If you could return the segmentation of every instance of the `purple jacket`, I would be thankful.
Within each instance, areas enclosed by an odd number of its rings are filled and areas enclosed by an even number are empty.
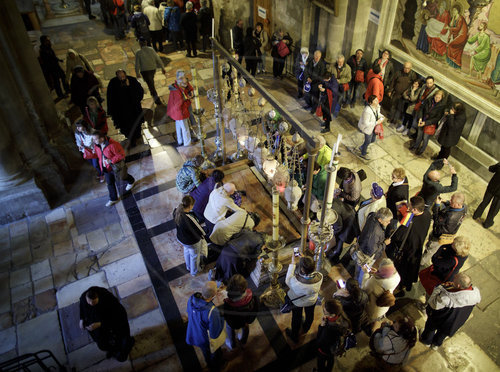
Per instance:
[[[205,209],[208,202],[210,193],[214,190],[215,184],[213,177],[208,177],[197,187],[189,194],[195,199],[195,203],[192,211],[199,213],[203,215]]]

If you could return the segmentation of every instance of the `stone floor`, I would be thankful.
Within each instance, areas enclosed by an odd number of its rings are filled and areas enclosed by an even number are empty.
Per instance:
[[[102,207],[107,199],[107,188],[82,173],[84,187],[76,189],[72,200],[44,215],[33,216],[0,228],[0,361],[42,349],[50,349],[61,362],[78,371],[196,371],[204,367],[201,352],[184,344],[186,321],[186,299],[206,281],[206,273],[191,279],[184,268],[180,245],[176,243],[171,213],[181,196],[175,188],[175,174],[184,160],[199,151],[199,146],[179,147],[175,144],[173,122],[164,119],[164,107],[154,107],[150,96],[146,95],[143,105],[150,115],[143,127],[144,144],[130,150],[127,159],[130,172],[139,182],[130,195],[110,209]],[[438,351],[432,351],[418,343],[410,356],[409,371],[497,371],[500,365],[499,340],[499,254],[500,223],[487,231],[477,222],[468,217],[459,231],[473,240],[473,248],[464,268],[481,291],[482,300],[465,326]],[[316,323],[298,346],[288,343],[283,331],[290,323],[290,314],[284,315],[275,310],[264,309],[252,325],[249,344],[245,349],[225,353],[229,362],[228,371],[277,370],[310,371],[314,366],[314,339],[320,311],[318,306]],[[325,136],[331,145],[342,132],[341,163],[355,169],[364,169],[368,177],[365,185],[375,181],[387,188],[393,167],[402,166],[407,170],[412,193],[418,191],[423,173],[430,163],[429,156],[436,147],[433,143],[421,158],[407,151],[408,140],[386,127],[385,139],[370,145],[371,162],[362,161],[344,148],[362,143],[362,135],[355,129],[361,108],[344,110],[332,126],[332,134]],[[120,298],[128,313],[131,327],[136,343],[127,362],[120,363],[109,360],[77,325],[79,294],[93,284],[107,287]],[[138,48],[132,37],[117,43],[100,22],[85,22],[69,26],[49,28],[43,31],[51,36],[57,53],[63,58],[68,47],[76,49],[87,57],[106,85],[118,67],[124,67],[133,75],[134,51]],[[213,85],[211,62],[207,55],[187,60],[183,55],[167,49],[167,53],[160,55],[166,64],[167,76],[156,75],[159,93],[167,100],[168,88],[178,68],[197,68],[201,104],[206,110],[203,121],[207,137],[207,150],[213,152],[215,123],[212,104],[202,94]],[[312,131],[319,132],[318,120],[307,113],[295,99],[294,82],[277,81],[266,75],[258,79],[278,100]],[[487,184],[467,168],[451,159],[459,174],[459,190],[466,194],[468,204],[473,211],[481,199]],[[389,317],[403,313],[413,316],[421,329],[426,316],[416,308],[415,301],[422,297],[422,289],[416,287],[409,296],[398,301]],[[360,335],[357,348],[337,360],[335,371],[352,371],[355,363],[368,354],[368,338]],[[227,171],[229,179],[246,186],[251,176],[246,167]],[[322,289],[328,297],[335,279],[344,274],[341,267],[333,267]],[[254,98],[241,98],[252,118],[259,114]],[[58,109],[74,119],[75,110],[67,107],[67,100],[57,103]],[[235,143],[228,132],[228,154],[235,152]],[[111,135],[120,141],[124,138],[111,126]],[[253,208],[260,199],[252,199],[252,193],[247,201]],[[369,196],[366,186],[362,196]],[[258,293],[265,289],[252,287]],[[448,173],[443,182],[450,182]]]

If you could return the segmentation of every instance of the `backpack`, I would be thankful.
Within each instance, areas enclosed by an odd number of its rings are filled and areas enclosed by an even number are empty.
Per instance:
[[[113,0],[113,14],[117,15],[121,15],[125,14],[125,2],[122,0]]]
[[[141,36],[147,38],[149,38],[149,30],[146,19],[144,15],[142,15],[136,19],[136,32],[138,37]]]
[[[348,350],[357,346],[357,342],[355,334],[349,330],[347,330],[340,338],[338,343],[334,354],[337,356],[344,356]]]

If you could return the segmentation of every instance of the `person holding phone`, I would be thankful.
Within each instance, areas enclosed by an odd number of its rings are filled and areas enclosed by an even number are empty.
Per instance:
[[[338,289],[332,296],[341,303],[344,311],[350,320],[352,326],[352,330],[355,334],[359,332],[366,317],[365,309],[368,302],[368,296],[366,292],[360,288],[358,283],[354,278],[350,278],[345,282],[340,278],[338,282]]]

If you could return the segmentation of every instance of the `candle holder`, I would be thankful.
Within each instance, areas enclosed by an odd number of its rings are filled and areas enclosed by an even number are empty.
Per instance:
[[[215,168],[215,164],[210,160],[208,158],[205,149],[205,145],[206,133],[204,133],[202,124],[202,120],[201,118],[205,111],[202,107],[199,109],[193,109],[193,113],[195,117],[198,128],[196,135],[200,143],[201,151],[201,156],[205,159],[201,166],[202,169],[206,169]]]
[[[322,267],[323,258],[324,252],[324,248],[325,244],[331,240],[334,234],[333,229],[333,225],[323,224],[320,222],[316,221],[311,223],[309,227],[309,231],[308,235],[309,239],[313,241],[315,245],[314,259],[316,263],[316,271],[320,271]]]
[[[218,93],[216,89],[209,89],[207,92],[207,97],[210,102],[214,105],[215,112],[214,117],[216,121],[216,136],[215,141],[216,149],[212,155],[210,156],[210,160],[214,163],[216,163],[223,160],[223,151],[222,147],[223,143],[221,130],[222,131],[226,130],[221,126],[221,116],[219,102],[219,97]]]
[[[278,259],[279,250],[285,246],[285,242],[282,236],[277,241],[273,240],[267,244],[267,248],[271,253],[271,257],[264,261],[263,264],[267,267],[271,280],[270,285],[261,296],[260,301],[269,308],[280,308],[284,302],[285,296],[285,291],[281,287],[278,281],[279,275],[283,267],[282,266]]]

